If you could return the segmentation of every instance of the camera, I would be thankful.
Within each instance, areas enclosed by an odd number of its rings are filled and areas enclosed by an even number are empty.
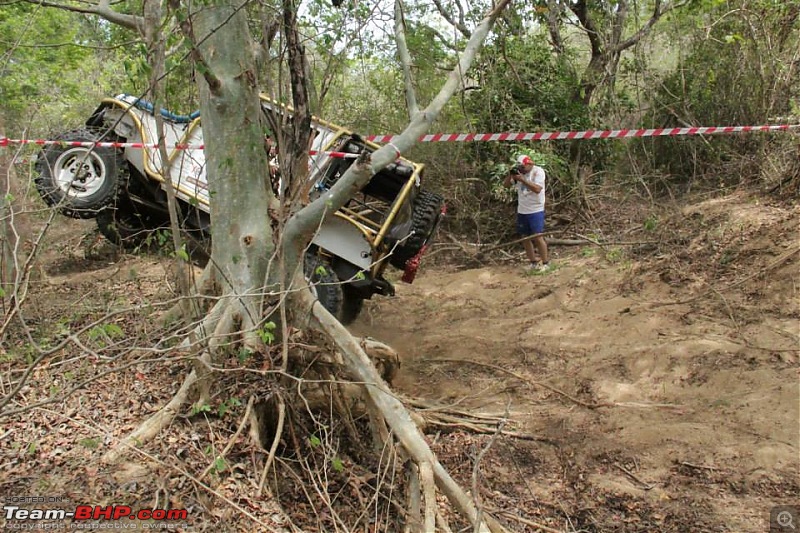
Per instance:
[[[515,175],[521,175],[525,174],[525,170],[524,165],[520,164],[516,164],[511,168],[510,173],[510,174]]]

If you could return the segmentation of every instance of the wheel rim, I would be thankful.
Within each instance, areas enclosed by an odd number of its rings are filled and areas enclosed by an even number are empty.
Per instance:
[[[107,170],[105,163],[99,155],[92,151],[82,148],[72,148],[61,154],[53,165],[53,173],[58,187],[67,195],[74,198],[84,198],[95,194],[102,186],[106,178]]]

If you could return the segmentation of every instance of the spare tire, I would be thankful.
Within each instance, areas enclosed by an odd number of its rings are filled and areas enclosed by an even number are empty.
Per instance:
[[[433,236],[439,222],[444,205],[444,198],[440,195],[426,191],[420,191],[413,205],[411,235],[400,244],[394,248],[390,257],[390,264],[399,269],[404,269],[407,261],[417,255]]]
[[[58,208],[61,213],[72,218],[94,218],[116,198],[121,182],[120,172],[124,167],[121,151],[115,148],[107,147],[73,145],[69,143],[91,143],[100,141],[103,137],[103,132],[98,129],[88,128],[64,133],[55,138],[63,143],[48,145],[39,155],[36,165],[38,176],[35,180],[36,187],[40,195],[47,205]]]

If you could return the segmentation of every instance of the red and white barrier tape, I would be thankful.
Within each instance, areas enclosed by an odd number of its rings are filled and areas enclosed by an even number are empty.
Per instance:
[[[698,127],[647,129],[597,130],[558,132],[514,133],[492,133],[486,134],[476,133],[446,134],[442,133],[425,135],[419,138],[419,142],[456,142],[493,141],[535,141],[585,139],[602,139],[644,137],[691,135],[742,133],[748,132],[783,131],[800,128],[799,124],[794,125],[735,126],[727,127]],[[365,137],[370,141],[378,143],[388,143],[398,136],[376,135]]]
[[[120,148],[142,148],[159,149],[159,144],[118,142],[88,141],[68,141],[54,140],[32,139],[11,139],[0,136],[0,147],[4,147],[13,144],[25,145],[30,144],[42,146],[49,145],[57,145],[65,147],[97,147]],[[357,158],[360,154],[355,154],[330,151],[326,152],[320,151],[309,151],[310,155],[326,154],[334,158]],[[204,149],[204,145],[193,145],[177,143],[168,147],[177,150],[187,150]]]
[[[451,134],[441,133],[425,135],[419,138],[419,142],[472,142],[535,141],[589,139],[609,139],[643,137],[725,134],[755,132],[787,131],[800,128],[800,124],[790,125],[778,125],[709,127],[660,128],[656,129],[589,130],[583,131],[525,133],[521,132],[493,133],[467,133]],[[156,149],[160,145],[141,143],[64,141],[35,139],[12,139],[0,136],[0,148],[13,144],[54,145],[83,147],[146,148]],[[364,138],[373,142],[390,144],[400,136],[394,135],[372,135]],[[357,158],[358,154],[339,152],[322,152],[312,151],[310,155],[326,154],[335,158]],[[177,143],[167,148],[179,150],[203,149],[205,145],[194,145]]]

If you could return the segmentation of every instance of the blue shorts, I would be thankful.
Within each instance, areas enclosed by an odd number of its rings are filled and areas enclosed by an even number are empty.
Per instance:
[[[545,224],[545,211],[535,213],[525,214],[517,213],[517,232],[522,235],[525,236],[536,234],[544,232]]]

